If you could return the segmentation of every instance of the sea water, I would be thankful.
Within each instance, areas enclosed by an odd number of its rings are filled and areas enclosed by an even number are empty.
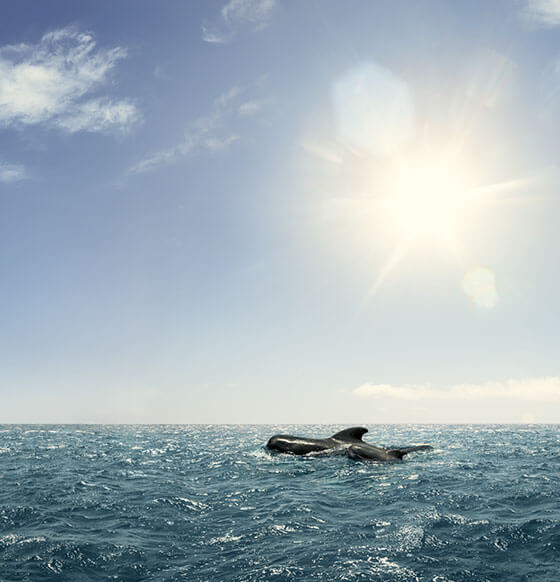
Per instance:
[[[263,444],[276,432],[325,437],[345,426],[42,426],[4,425],[0,427],[0,581],[51,580],[188,581],[343,580],[404,581],[560,581],[560,426],[485,426],[369,425],[368,442],[393,447],[418,443],[432,443],[434,450],[410,454],[401,462],[386,464],[355,460],[339,455],[292,456],[268,453]]]

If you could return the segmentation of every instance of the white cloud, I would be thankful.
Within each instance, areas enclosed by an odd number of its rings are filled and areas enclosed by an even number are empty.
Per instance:
[[[239,133],[233,129],[226,127],[237,120],[254,115],[261,110],[264,101],[245,101],[240,103],[249,88],[248,87],[234,86],[214,100],[211,112],[207,115],[196,119],[188,128],[182,140],[177,144],[165,149],[150,154],[128,169],[128,173],[135,174],[151,171],[163,166],[175,163],[189,155],[202,151],[213,152],[225,149],[234,142],[240,139]],[[259,103],[258,107],[254,107],[252,111],[245,111],[243,107],[249,103]],[[257,81],[256,86],[260,86],[260,81]]]
[[[10,164],[5,163],[0,160],[0,183],[11,183],[22,180],[26,178],[26,172],[24,167],[20,165]]]
[[[249,22],[258,27],[262,27],[270,17],[272,11],[275,7],[275,0],[231,0],[221,10],[222,17],[225,21],[236,22]]]
[[[239,115],[244,116],[251,116],[256,114],[262,109],[264,105],[263,101],[254,100],[250,100],[241,104],[238,109]]]
[[[523,16],[529,20],[532,23],[538,26],[547,28],[550,27],[560,26],[560,0],[528,0],[527,4],[522,12]]]
[[[192,153],[198,150],[216,151],[226,148],[240,137],[235,134],[223,136],[212,136],[203,131],[195,130],[186,134],[184,140],[180,143],[167,149],[156,152],[147,156],[139,162],[135,164],[129,169],[129,173],[136,174],[152,171],[162,166],[172,164]]]
[[[367,383],[351,391],[356,397],[371,399],[387,398],[412,401],[421,400],[445,400],[468,401],[496,399],[501,400],[515,400],[539,402],[560,402],[560,377],[543,377],[545,378],[511,379],[501,382],[489,382],[478,384],[462,384],[453,386],[448,389],[435,389],[420,385],[410,385],[396,386],[389,384],[377,384]]]
[[[79,131],[85,131],[98,132],[113,127],[117,127],[124,130],[139,120],[139,115],[138,111],[133,103],[127,100],[123,100],[116,102],[112,102],[107,99],[100,98],[90,100],[79,105],[65,117],[61,118],[56,121],[57,126],[72,133]]]
[[[202,24],[202,37],[205,42],[223,44],[229,42],[243,29],[257,30],[261,30],[269,24],[273,12],[276,7],[276,0],[231,0],[221,8],[220,14],[214,22]]]
[[[105,95],[92,95],[108,84],[110,75],[119,61],[126,56],[126,51],[120,47],[109,49],[98,48],[92,34],[78,32],[70,27],[46,33],[37,44],[23,44],[0,47],[0,125],[6,127],[17,127],[40,124],[70,132],[83,131],[95,132],[113,130],[125,130],[140,118],[137,108],[130,100],[115,100]]]

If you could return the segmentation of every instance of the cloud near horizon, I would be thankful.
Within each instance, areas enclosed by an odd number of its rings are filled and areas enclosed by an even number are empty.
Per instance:
[[[114,99],[99,91],[110,81],[109,77],[119,61],[126,57],[126,50],[120,47],[108,49],[98,48],[93,33],[79,32],[73,28],[63,28],[46,33],[37,44],[19,44],[0,47],[0,126],[15,128],[33,125],[42,125],[70,133],[81,131],[97,132],[110,131],[124,131],[140,119],[140,114],[135,104],[129,99]]]
[[[223,6],[218,17],[213,22],[205,22],[202,26],[202,38],[206,43],[223,44],[231,42],[240,31],[247,28],[256,31],[261,30],[269,24],[273,12],[276,7],[276,0],[231,0]]]
[[[420,400],[450,400],[467,401],[496,399],[505,400],[516,400],[538,402],[560,402],[560,377],[544,377],[542,378],[512,379],[501,382],[488,382],[477,384],[459,384],[447,389],[436,389],[422,385],[399,385],[366,383],[353,390],[352,394],[357,397],[367,399],[375,399],[386,398],[411,401]]]

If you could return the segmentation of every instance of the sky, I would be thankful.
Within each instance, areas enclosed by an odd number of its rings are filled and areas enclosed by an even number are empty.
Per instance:
[[[0,12],[0,423],[560,423],[560,166],[560,2],[556,0],[437,1],[280,0],[150,1],[2,0]]]

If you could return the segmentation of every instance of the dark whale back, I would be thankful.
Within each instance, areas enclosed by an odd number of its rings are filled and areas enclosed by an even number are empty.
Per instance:
[[[336,443],[330,439],[318,439],[279,434],[271,437],[266,445],[269,449],[285,453],[289,453],[298,455],[302,455],[314,452],[319,452],[329,450],[336,448]]]
[[[360,444],[365,445],[361,438],[369,430],[363,427],[353,427],[339,432],[331,437],[323,439],[319,439],[280,434],[270,438],[266,446],[270,449],[299,455],[336,449],[345,448],[349,445],[356,444]]]
[[[269,449],[280,452],[298,455],[303,455],[316,452],[329,451],[342,451],[352,458],[356,458],[380,461],[393,461],[402,459],[404,455],[414,451],[431,449],[432,447],[428,445],[413,446],[396,449],[386,449],[372,445],[362,440],[363,435],[369,431],[365,427],[352,427],[339,432],[328,438],[320,439],[281,434],[271,437],[266,445]]]

